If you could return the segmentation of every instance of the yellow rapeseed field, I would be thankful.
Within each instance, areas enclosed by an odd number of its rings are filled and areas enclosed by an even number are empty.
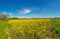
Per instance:
[[[50,22],[49,24],[50,20],[51,19],[25,19],[21,20],[10,20],[8,21],[9,25],[7,30],[5,30],[6,34],[9,39],[32,39],[39,38],[40,39],[40,38],[45,36],[46,29],[49,25],[50,27]],[[44,36],[42,36],[43,34]]]

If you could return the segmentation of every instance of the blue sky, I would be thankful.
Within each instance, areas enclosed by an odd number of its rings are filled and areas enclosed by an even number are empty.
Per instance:
[[[60,17],[60,0],[0,0],[0,13],[5,14],[9,14],[9,17],[13,17],[26,18],[41,18],[54,17]]]

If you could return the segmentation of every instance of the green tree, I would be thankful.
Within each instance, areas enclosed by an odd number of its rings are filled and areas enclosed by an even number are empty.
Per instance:
[[[8,15],[6,14],[0,14],[0,20],[7,20],[8,19]]]

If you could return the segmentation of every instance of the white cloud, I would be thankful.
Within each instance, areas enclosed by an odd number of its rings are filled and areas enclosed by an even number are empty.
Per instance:
[[[24,9],[20,11],[17,11],[22,14],[27,14],[31,12],[31,10],[29,9]]]
[[[6,12],[2,12],[2,14],[9,14]]]
[[[11,16],[13,14],[9,12],[2,12],[2,14],[5,14]]]
[[[9,13],[10,17],[12,14],[13,13]]]

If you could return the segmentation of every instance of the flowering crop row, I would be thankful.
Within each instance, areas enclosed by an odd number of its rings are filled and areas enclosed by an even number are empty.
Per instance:
[[[27,19],[28,20],[10,20],[8,21],[9,25],[5,30],[5,34],[8,39],[41,39],[45,38],[46,32],[47,27],[50,26],[50,19],[35,19],[31,20]]]

